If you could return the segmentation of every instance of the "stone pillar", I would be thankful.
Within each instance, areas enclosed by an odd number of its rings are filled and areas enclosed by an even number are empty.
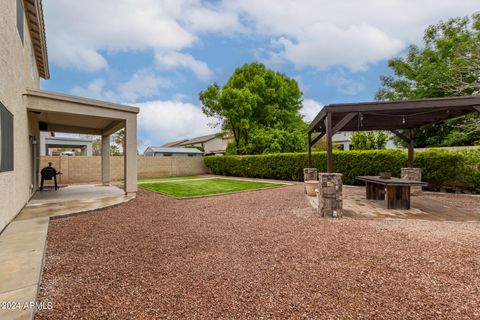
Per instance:
[[[323,217],[332,217],[341,218],[343,215],[343,193],[342,191],[343,187],[342,178],[341,180],[342,174],[336,173],[319,173],[319,183],[318,206],[318,213]]]
[[[422,182],[422,179],[421,168],[414,168],[408,167],[406,168],[401,168],[401,179],[403,179]],[[422,192],[422,187],[420,186],[412,186],[411,189],[411,194],[413,195],[417,195]]]
[[[110,135],[102,135],[101,142],[101,167],[102,183],[105,187],[106,186],[110,185]]]
[[[318,170],[315,168],[305,168],[303,169],[304,177],[304,182],[311,180],[318,180]],[[306,188],[306,184],[305,187],[305,193],[307,192]]]

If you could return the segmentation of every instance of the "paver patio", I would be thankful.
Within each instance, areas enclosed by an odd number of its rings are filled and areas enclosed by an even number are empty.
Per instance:
[[[189,200],[178,200],[141,189],[136,199],[124,205],[93,214],[88,214],[51,221],[49,229],[47,258],[39,301],[53,302],[53,310],[43,310],[36,314],[36,319],[97,318],[119,319],[190,318],[308,318],[353,319],[361,318],[406,319],[430,318],[441,319],[474,319],[480,317],[480,223],[473,223],[403,220],[322,219],[317,216],[303,192],[303,185]]]
[[[422,192],[421,195],[411,197],[412,206],[410,210],[392,209],[387,209],[384,200],[367,200],[365,197],[365,187],[353,186],[344,186],[344,199],[343,204],[344,216],[359,219],[415,219],[435,221],[450,221],[473,222],[480,222],[480,196],[460,194],[450,194],[430,192]],[[315,197],[308,197],[314,209],[318,207],[318,199]]]

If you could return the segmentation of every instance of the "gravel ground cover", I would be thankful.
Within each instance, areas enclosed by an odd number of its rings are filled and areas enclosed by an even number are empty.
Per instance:
[[[139,185],[143,188],[180,198],[184,198],[217,194],[229,193],[262,188],[269,188],[281,186],[283,184],[256,181],[235,179],[213,178],[209,179],[178,181],[155,183],[148,183]]]
[[[403,220],[358,220],[347,218],[338,220],[318,218],[307,201],[301,185],[198,199],[179,200],[141,189],[136,199],[127,204],[97,212],[52,221],[49,227],[47,256],[39,298],[40,302],[53,302],[53,309],[38,312],[35,319],[209,319],[214,318],[237,319],[261,318],[372,319],[480,319],[480,223],[470,223]]]

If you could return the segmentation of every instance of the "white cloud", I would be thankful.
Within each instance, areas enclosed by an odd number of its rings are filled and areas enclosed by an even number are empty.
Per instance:
[[[206,63],[195,59],[194,57],[189,54],[180,53],[180,52],[171,51],[169,52],[156,52],[155,57],[156,62],[159,67],[167,69],[174,69],[179,67],[184,68],[190,69],[200,80],[206,81],[210,79],[212,75],[211,71]]]
[[[74,86],[69,92],[74,95],[86,97],[94,99],[103,100],[116,101],[116,96],[114,92],[105,90],[106,80],[98,78],[91,81],[84,86]]]
[[[169,88],[173,85],[171,81],[167,79],[158,76],[154,73],[152,71],[140,70],[133,75],[131,79],[124,83],[119,84],[117,87],[118,92],[124,101],[135,101],[141,98],[150,97],[155,95],[162,88]]]
[[[451,17],[469,15],[478,10],[478,0],[455,1],[451,0],[386,0],[382,1],[372,0],[344,0],[340,1],[322,0],[300,0],[279,2],[275,0],[224,0],[223,5],[240,16],[241,21],[247,21],[253,33],[273,38],[271,53],[265,53],[266,59],[273,59],[276,64],[280,58],[291,62],[298,67],[311,66],[322,69],[336,65],[344,66],[354,71],[365,70],[368,65],[391,57],[398,54],[410,43],[421,44],[424,29],[429,25]]]
[[[139,70],[127,81],[116,84],[113,89],[106,89],[106,83],[105,79],[97,78],[88,83],[84,86],[74,86],[70,91],[73,95],[83,96],[95,99],[119,102],[128,103],[137,101],[140,98],[146,98],[156,95],[161,88],[168,88],[172,86],[172,82],[167,79],[157,76],[154,72],[146,70]]]
[[[186,11],[183,16],[191,30],[203,32],[216,32],[226,34],[230,34],[234,32],[242,32],[247,31],[240,22],[237,14],[233,12],[225,10],[225,8],[212,8],[211,6],[207,8],[200,7],[195,10]]]
[[[106,52],[117,52],[151,50],[160,54],[160,65],[176,68],[189,68],[201,79],[209,78],[211,72],[207,65],[191,56],[180,52],[199,43],[202,35],[206,33],[216,33],[229,36],[239,33],[252,39],[269,38],[273,41],[263,48],[258,48],[272,63],[291,62],[298,67],[311,66],[321,69],[336,65],[344,66],[353,71],[366,69],[368,65],[399,54],[410,43],[421,44],[424,29],[429,25],[451,17],[469,15],[479,10],[478,0],[383,0],[343,0],[339,1],[323,0],[299,0],[291,1],[261,0],[225,0],[213,2],[198,0],[86,0],[78,1],[50,0],[44,2],[46,18],[49,52],[52,63],[87,71],[93,71],[108,68]]]
[[[162,0],[121,0],[86,0],[78,1],[51,0],[44,1],[48,39],[49,55],[52,62],[65,67],[71,67],[86,71],[96,71],[107,67],[108,65],[103,52],[134,51],[149,49],[168,50],[180,50],[192,46],[198,39],[196,32],[225,32],[229,30],[239,30],[241,26],[235,13],[227,13],[220,11],[213,6],[204,4],[199,0]]]
[[[189,103],[167,100],[169,101],[151,101],[134,105],[140,107],[140,112],[138,118],[138,126],[143,132],[143,138],[156,145],[162,144],[169,141],[181,139],[186,139],[215,132],[217,131],[208,126],[209,120],[203,113],[199,107]]]
[[[337,69],[335,72],[327,77],[327,81],[325,84],[328,86],[333,86],[340,92],[347,95],[355,95],[365,90],[366,88],[365,84],[359,81],[354,80],[346,77],[344,69]]]
[[[293,41],[283,37],[278,40],[283,44],[284,50],[281,55],[298,66],[313,66],[322,69],[335,65],[342,65],[346,66],[353,71],[358,71],[367,69],[367,64],[375,62],[392,56],[399,52],[406,45],[401,41],[389,36],[377,28],[365,24],[359,25],[353,25],[343,28],[330,24],[315,24],[310,26],[305,30]]]
[[[316,101],[311,99],[305,99],[303,102],[303,106],[301,110],[300,109],[300,114],[304,116],[304,120],[307,122],[311,122],[320,111],[323,107],[323,105]]]

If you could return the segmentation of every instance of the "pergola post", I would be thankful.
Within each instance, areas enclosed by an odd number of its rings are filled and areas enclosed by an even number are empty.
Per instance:
[[[328,112],[325,121],[326,134],[327,154],[327,173],[333,173],[333,163],[332,142],[332,116],[330,112]]]
[[[126,194],[137,193],[137,120],[136,115],[131,115],[133,116],[128,117],[125,123],[125,139],[124,162],[124,188]]]
[[[311,152],[311,146],[312,148],[311,141],[311,132],[308,132],[308,168],[311,168],[312,159]]]
[[[408,166],[409,168],[413,168],[414,160],[414,144],[415,130],[416,129],[413,128],[409,129],[408,146]]]
[[[102,183],[105,187],[106,186],[110,185],[110,135],[102,135],[101,142],[101,165]]]

